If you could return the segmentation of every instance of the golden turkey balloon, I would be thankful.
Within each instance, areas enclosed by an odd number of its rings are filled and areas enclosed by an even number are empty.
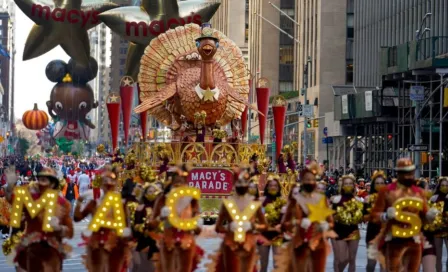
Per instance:
[[[22,121],[25,127],[31,130],[40,130],[46,127],[48,123],[49,119],[47,113],[44,111],[38,109],[37,103],[35,103],[34,106],[33,110],[29,110],[24,113],[22,117]]]

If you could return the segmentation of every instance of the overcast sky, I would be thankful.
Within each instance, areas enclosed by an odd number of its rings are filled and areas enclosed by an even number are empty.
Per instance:
[[[47,111],[46,102],[49,98],[51,90],[54,84],[47,79],[45,73],[46,65],[51,61],[57,59],[61,59],[67,62],[69,58],[59,46],[45,54],[32,60],[22,61],[25,42],[34,23],[16,6],[16,34],[16,50],[15,73],[15,117],[20,119],[25,111],[33,108],[33,103],[38,103],[38,108]]]

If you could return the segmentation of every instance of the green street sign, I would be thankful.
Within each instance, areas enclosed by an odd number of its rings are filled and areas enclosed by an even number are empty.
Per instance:
[[[423,125],[422,127],[422,131],[425,132],[430,132],[430,126],[428,125]],[[432,128],[432,132],[439,133],[440,133],[440,127],[438,126],[434,126],[433,124]]]

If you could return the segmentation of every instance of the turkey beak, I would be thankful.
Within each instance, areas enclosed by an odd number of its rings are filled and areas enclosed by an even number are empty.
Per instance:
[[[202,51],[203,51],[205,55],[210,56],[214,49],[214,47],[208,44],[202,47]]]

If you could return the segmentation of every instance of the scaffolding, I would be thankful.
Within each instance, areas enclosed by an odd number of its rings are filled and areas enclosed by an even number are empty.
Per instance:
[[[398,156],[397,147],[396,149],[398,132],[397,125],[397,114],[398,98],[394,88],[387,87],[382,89],[375,87],[333,86],[333,91],[335,96],[341,96],[345,95],[349,96],[349,108],[353,106],[355,109],[349,114],[351,118],[346,118],[340,122],[344,127],[344,140],[348,140],[346,156],[352,157],[344,159],[351,162],[352,166],[357,170],[357,174],[368,177],[377,169],[393,171],[395,161]],[[368,90],[372,95],[371,107],[368,111],[364,109],[367,102],[365,96],[365,94]]]
[[[432,178],[432,177],[440,175],[440,165],[444,165],[444,158],[440,162],[439,155],[446,148],[443,144],[440,147],[440,121],[444,119],[442,115],[441,106],[444,89],[441,83],[441,77],[434,68],[425,70],[417,70],[404,74],[403,77],[395,79],[398,89],[399,98],[398,117],[398,130],[399,134],[397,146],[400,157],[411,157],[418,166],[420,176]],[[411,86],[424,86],[424,99],[421,101],[411,101]],[[428,146],[428,151],[420,152],[414,152],[408,148],[413,145],[419,145]],[[443,131],[447,131],[445,127],[441,126]],[[416,135],[417,132],[420,136]]]

